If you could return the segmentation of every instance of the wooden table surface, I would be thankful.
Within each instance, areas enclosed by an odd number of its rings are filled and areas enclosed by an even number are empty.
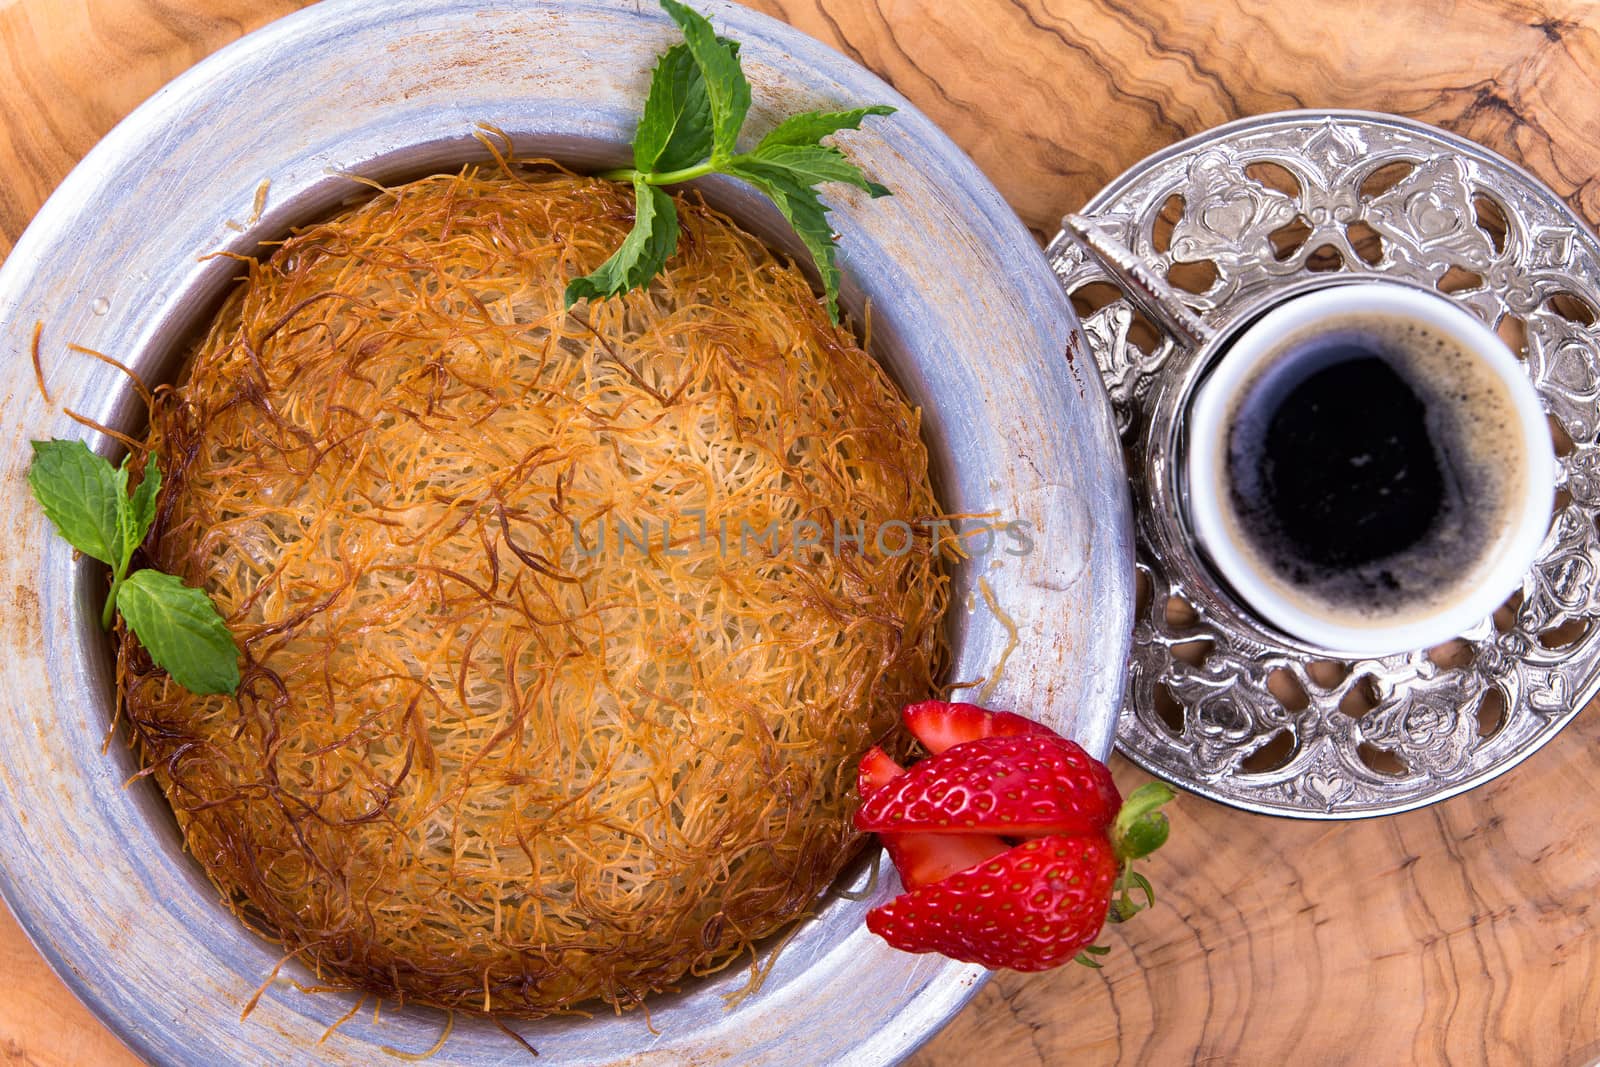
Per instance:
[[[1191,797],[1179,802],[1173,838],[1150,871],[1163,894],[1156,909],[1109,936],[1115,950],[1099,973],[1071,966],[1043,976],[1001,975],[915,1059],[916,1064],[1208,1063],[1585,1065],[1600,1061],[1600,803],[1600,716],[1590,707],[1564,734],[1510,775],[1450,802],[1404,816],[1328,826],[1250,816]],[[758,0],[754,5],[794,24],[883,75],[966,148],[1038,235],[1138,158],[1188,134],[1243,115],[1306,105],[1382,109],[1438,123],[1521,160],[1590,219],[1600,215],[1600,6],[1589,0],[877,0]],[[291,0],[0,0],[0,254],[7,252],[47,195],[100,136],[152,91],[218,47],[299,5]],[[0,1063],[127,1064],[132,1056],[64,989],[0,907]],[[1117,771],[1126,786],[1142,777],[1124,762]]]

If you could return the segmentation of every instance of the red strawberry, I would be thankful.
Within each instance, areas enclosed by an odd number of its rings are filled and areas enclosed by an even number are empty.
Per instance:
[[[858,766],[858,795],[863,800],[871,793],[887,784],[895,778],[905,773],[905,769],[895,762],[881,746],[874,745],[862,757]]]
[[[1091,943],[1104,923],[1120,864],[1105,836],[1097,835],[1054,835],[1028,841],[992,860],[904,894],[868,913],[867,928],[907,953],[940,952],[952,958],[991,967],[1037,972],[1065,963]]]
[[[880,749],[869,750],[859,767],[862,803],[855,816],[857,829],[879,831],[909,891],[868,914],[868,928],[907,952],[936,952],[991,967],[1041,971],[1075,957],[1092,968],[1107,950],[1090,944],[1104,922],[1122,923],[1155,902],[1153,887],[1133,864],[1165,842],[1170,827],[1161,807],[1174,797],[1162,783],[1147,783],[1122,801],[1107,769],[1075,744],[1022,717],[969,705],[926,702],[905,709],[906,724],[936,754],[905,771]],[[1009,848],[1007,839],[1032,838]]]
[[[994,736],[966,742],[914,765],[905,773],[865,797],[855,816],[855,826],[860,831],[893,832],[925,831],[946,834],[1002,834],[1021,837],[1053,834],[1104,833],[1121,806],[1121,798],[1107,768],[1072,741],[1050,734],[1030,734],[1011,737]]]
[[[973,704],[929,700],[905,706],[902,719],[910,732],[934,755],[962,743],[989,736],[1016,736],[1036,733],[1054,735],[1054,731],[1034,721],[1010,712],[989,710]]]
[[[1010,846],[998,837],[972,834],[955,836],[914,833],[886,833],[881,835],[882,842],[904,885],[909,889],[930,884],[1005,852]],[[863,798],[906,772],[880,747],[874,746],[862,757],[858,770],[858,792]]]
[[[920,833],[892,834],[881,835],[881,840],[905,887],[911,890],[934,884],[1007,852],[1012,846],[995,835],[951,835]]]

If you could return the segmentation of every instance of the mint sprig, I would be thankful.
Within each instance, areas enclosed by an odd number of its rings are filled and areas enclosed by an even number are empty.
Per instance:
[[[131,561],[154,521],[162,475],[155,454],[148,455],[140,485],[129,495],[129,458],[116,467],[90,451],[82,441],[32,441],[34,457],[27,476],[32,493],[59,534],[78,551],[112,567],[112,582],[100,623],[108,630],[118,611],[155,663],[186,689],[198,694],[235,693],[239,684],[238,653],[231,634],[207,593],[184,585],[178,578],[148,567],[128,575]]]
[[[708,20],[676,0],[660,0],[663,7],[683,31],[686,40],[663,53],[653,71],[651,85],[633,141],[634,166],[601,173],[601,177],[632,182],[637,205],[633,230],[613,255],[592,274],[572,280],[564,295],[568,308],[581,299],[600,300],[647,285],[676,250],[678,231],[675,203],[661,188],[719,172],[750,182],[775,202],[812,256],[823,283],[830,318],[837,323],[839,275],[834,238],[817,185],[841,181],[881,198],[890,190],[870,180],[837,148],[820,140],[841,130],[857,129],[865,117],[893,114],[894,107],[874,106],[836,112],[809,112],[791,116],[769,132],[750,153],[737,153],[736,142],[750,108],[752,91],[739,63],[738,43],[716,36]]]
[[[239,684],[238,653],[231,634],[210,598],[201,590],[184,585],[178,577],[148,567],[135,572],[122,587],[116,606],[154,661],[166,670],[181,685],[195,694],[235,693]]]
[[[645,286],[675,250],[679,231],[675,206],[669,194],[636,175],[633,179],[636,202],[635,224],[616,252],[592,274],[574,279],[567,287],[565,297],[568,307],[579,298],[604,299],[614,294]]]

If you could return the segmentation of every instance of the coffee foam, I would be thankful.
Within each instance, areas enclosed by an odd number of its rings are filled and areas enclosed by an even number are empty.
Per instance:
[[[1276,594],[1306,612],[1347,627],[1390,627],[1427,616],[1478,580],[1501,552],[1525,489],[1526,451],[1514,396],[1495,371],[1462,343],[1425,321],[1383,311],[1350,311],[1301,328],[1277,341],[1255,375],[1237,391],[1226,420],[1231,428],[1239,423],[1240,409],[1289,352],[1315,338],[1337,332],[1356,333],[1373,346],[1425,404],[1427,424],[1446,484],[1446,504],[1429,534],[1412,547],[1373,563],[1336,570],[1312,567],[1262,543],[1264,522],[1259,514],[1250,514],[1229,488],[1229,433],[1219,444],[1216,481],[1208,488],[1223,500],[1222,517],[1229,536]]]

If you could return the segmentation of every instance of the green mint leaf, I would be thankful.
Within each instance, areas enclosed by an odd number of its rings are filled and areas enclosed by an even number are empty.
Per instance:
[[[131,630],[157,665],[166,670],[177,683],[195,694],[235,693],[239,685],[238,652],[231,634],[209,596],[202,590],[186,586],[176,577],[151,569],[142,569],[127,578],[118,595],[117,606]]]
[[[207,594],[184,586],[179,579],[148,568],[126,578],[129,562],[154,522],[162,478],[156,455],[148,453],[140,485],[129,496],[130,456],[117,467],[91,452],[82,441],[32,441],[34,457],[27,476],[32,492],[60,535],[80,551],[112,567],[112,583],[101,622],[108,629],[115,611],[119,611],[152,658],[181,685],[195,693],[235,692],[239,683],[238,654],[231,635]]]
[[[738,60],[736,47],[717,37],[707,19],[676,0],[661,0],[662,6],[683,31],[687,47],[701,73],[708,101],[713,135],[713,160],[730,158],[734,153],[736,141],[751,104],[751,91]]]
[[[812,256],[823,284],[830,320],[839,322],[837,300],[840,275],[836,265],[836,249],[831,228],[826,221],[825,210],[815,189],[794,171],[781,164],[746,156],[729,162],[727,173],[750,182],[771,198],[790,223]]]
[[[889,189],[868,179],[838,148],[820,143],[821,139],[845,129],[857,129],[867,116],[892,114],[895,108],[881,105],[834,112],[815,111],[793,116],[769,131],[752,153],[736,155],[736,143],[751,104],[751,88],[740,67],[738,43],[716,36],[708,20],[678,0],[659,0],[686,38],[663,53],[653,70],[650,90],[634,138],[634,167],[602,171],[600,177],[633,181],[637,205],[634,228],[613,256],[594,272],[569,283],[564,297],[568,308],[581,299],[599,300],[647,284],[676,249],[678,232],[676,211],[670,198],[657,189],[712,173],[724,173],[748,180],[772,198],[812,255],[825,290],[830,317],[837,323],[839,277],[833,233],[814,185],[843,181],[876,197],[889,195]]]
[[[868,181],[859,168],[834,147],[819,145],[780,145],[759,148],[750,156],[760,161],[784,167],[805,184],[814,185],[826,182],[841,182],[864,190],[874,197],[889,195],[889,191],[877,183]]]
[[[160,474],[155,455],[147,455],[145,468],[139,487],[130,499],[127,489],[131,456],[126,456],[115,472],[116,489],[120,503],[118,522],[121,537],[121,554],[113,563],[114,577],[125,574],[132,556],[142,543],[155,515],[156,501],[160,486]]]
[[[858,129],[861,121],[868,116],[887,116],[897,111],[893,106],[879,105],[840,112],[808,112],[790,116],[766,134],[757,147],[756,154],[760,154],[763,150],[784,145],[815,145],[824,137],[841,130]]]
[[[33,457],[27,476],[33,494],[59,534],[81,553],[114,567],[124,566],[124,541],[121,515],[126,505],[126,469],[119,473],[107,460],[92,453],[81,440],[32,441]]]
[[[139,486],[132,495],[126,512],[129,518],[127,527],[128,535],[127,553],[131,556],[132,551],[142,544],[155,518],[157,502],[162,481],[162,477],[156,455],[152,452],[147,455],[145,469]]]
[[[687,45],[679,44],[664,53],[653,72],[649,93],[634,139],[634,168],[643,172],[680,170],[695,165],[709,156],[713,148],[711,112],[704,79]]]
[[[131,539],[133,518],[128,497],[129,465],[132,458],[131,453],[124,456],[121,462],[113,471],[114,487],[118,505],[117,517],[119,553],[112,561],[114,588],[116,578],[125,574],[132,554],[139,546]]]
[[[614,254],[594,272],[570,282],[565,292],[566,306],[570,307],[580,299],[598,300],[645,285],[659,272],[676,249],[679,231],[675,204],[667,192],[647,183],[643,175],[636,175],[633,180],[636,202],[634,227]]]

